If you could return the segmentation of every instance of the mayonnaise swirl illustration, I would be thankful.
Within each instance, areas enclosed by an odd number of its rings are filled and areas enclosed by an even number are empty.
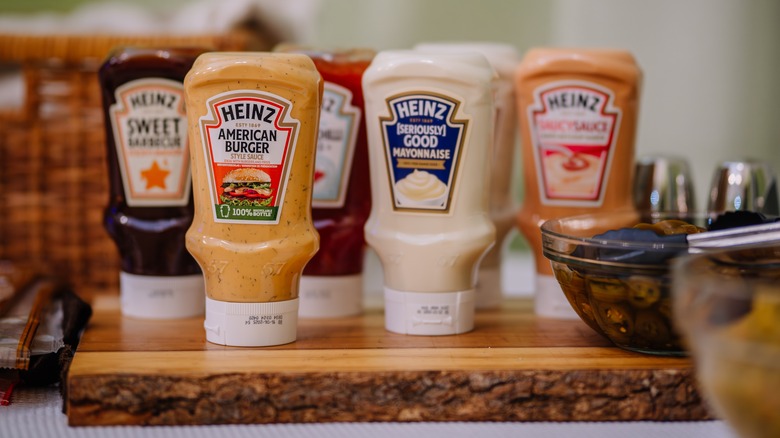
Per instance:
[[[602,169],[602,161],[600,157],[584,154],[567,155],[563,153],[555,152],[543,158],[542,163],[545,173],[548,197],[565,193],[571,196],[578,196],[583,198],[596,196],[600,188]]]
[[[420,201],[439,200],[447,191],[447,186],[434,175],[426,171],[415,169],[412,173],[396,183],[396,191],[411,201]]]

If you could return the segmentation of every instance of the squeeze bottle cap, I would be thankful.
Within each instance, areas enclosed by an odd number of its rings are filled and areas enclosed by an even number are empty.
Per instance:
[[[385,307],[385,326],[388,331],[402,334],[417,335],[450,335],[464,333],[474,329],[475,297],[474,289],[452,292],[405,292],[395,290],[385,287],[384,291]]]
[[[480,268],[478,272],[478,277],[476,293],[476,309],[493,309],[499,307],[503,300],[503,295],[501,281],[501,272],[499,268]]]
[[[250,347],[280,345],[295,341],[297,336],[297,323],[299,302],[298,298],[284,301],[255,303],[243,303],[220,301],[206,297],[206,314],[204,324],[207,341],[221,345]]]
[[[363,310],[363,277],[361,273],[355,275],[333,276],[317,276],[303,275],[300,280],[299,293],[300,304],[299,311],[299,318],[333,318],[357,315],[361,314]]]
[[[121,311],[123,315],[136,318],[151,319],[173,319],[193,317],[203,315],[205,302],[205,290],[203,277],[201,274],[180,276],[152,276],[132,274],[125,272],[120,272],[120,293]]]
[[[536,274],[535,297],[534,308],[537,315],[545,317],[561,319],[580,319],[568,301],[555,277],[551,275]]]

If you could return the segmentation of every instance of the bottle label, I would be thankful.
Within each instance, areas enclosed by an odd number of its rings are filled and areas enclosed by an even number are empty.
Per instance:
[[[602,204],[621,120],[621,110],[614,106],[614,96],[612,91],[597,84],[581,81],[562,81],[547,84],[534,90],[535,103],[527,109],[541,202],[546,205],[598,207]]]
[[[340,208],[344,205],[355,147],[361,114],[361,109],[352,105],[352,93],[347,89],[331,82],[325,82],[320,117],[315,169],[312,206],[316,208]]]
[[[115,92],[116,103],[109,108],[110,121],[113,131],[120,173],[128,207],[185,206],[189,201],[191,186],[190,161],[187,137],[187,126],[182,83],[164,78],[148,78],[128,82],[118,87]]]
[[[278,224],[284,199],[292,158],[296,146],[299,121],[291,117],[292,102],[282,97],[254,90],[238,90],[218,94],[208,101],[208,113],[200,119],[200,129],[203,139],[204,155],[207,159],[207,173],[213,206],[214,221],[226,223]]]
[[[457,177],[460,157],[467,132],[469,119],[454,119],[462,99],[432,92],[409,92],[386,99],[390,115],[380,119],[394,205],[394,210],[433,213],[449,213]]]

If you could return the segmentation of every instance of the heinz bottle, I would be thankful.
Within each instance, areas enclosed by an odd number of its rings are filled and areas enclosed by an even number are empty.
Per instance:
[[[487,191],[489,170],[488,162],[493,133],[493,69],[483,55],[475,53],[425,53],[417,51],[386,51],[378,54],[363,77],[372,183],[372,210],[365,228],[366,239],[377,253],[383,266],[385,287],[385,326],[391,332],[420,335],[447,335],[470,331],[474,325],[476,274],[480,260],[495,241],[495,228],[489,216]]]
[[[632,207],[632,184],[634,165],[634,148],[642,74],[632,55],[626,51],[583,49],[533,49],[525,55],[516,73],[516,89],[524,168],[525,197],[518,218],[518,226],[532,247],[536,264],[535,311],[542,316],[572,318],[578,318],[553,277],[550,263],[542,256],[541,224],[549,219]]]
[[[182,81],[201,50],[192,48],[122,48],[112,52],[99,70],[99,78],[102,89],[110,180],[110,199],[104,215],[105,227],[118,247],[121,260],[120,287],[122,314],[142,318],[179,318],[200,315],[204,311],[203,283],[200,267],[185,249],[185,234],[193,218],[189,148]]]
[[[480,265],[476,295],[476,309],[495,308],[501,304],[503,297],[501,278],[502,252],[503,242],[514,226],[517,209],[511,188],[511,183],[515,160],[517,132],[516,100],[514,90],[514,74],[519,61],[516,49],[509,44],[482,42],[471,42],[451,43],[419,43],[414,49],[433,52],[437,51],[454,52],[472,51],[483,54],[496,71],[498,77],[494,82],[495,126],[494,138],[490,162],[489,206],[490,216],[496,228],[496,243],[485,256]]]
[[[370,50],[307,50],[291,47],[281,47],[281,51],[296,51],[308,55],[314,62],[324,81],[324,87],[319,127],[313,186],[312,213],[315,227],[320,235],[320,249],[306,266],[301,279],[299,316],[305,318],[339,317],[360,314],[363,310],[363,262],[365,250],[364,226],[371,209],[371,198],[363,97],[361,78],[375,54]]]
[[[288,343],[296,340],[300,278],[305,265],[318,250],[319,239],[311,217],[312,184],[322,90],[321,77],[309,56],[291,53],[213,52],[200,56],[185,80],[189,127],[193,140],[192,152],[195,217],[186,237],[186,246],[203,268],[206,287],[205,338],[212,343],[237,346],[262,346]]]

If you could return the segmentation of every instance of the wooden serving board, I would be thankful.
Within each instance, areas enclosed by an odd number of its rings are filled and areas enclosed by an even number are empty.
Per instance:
[[[300,320],[297,343],[265,348],[228,347],[206,343],[201,318],[173,321],[150,321],[121,317],[117,295],[95,297],[93,304],[94,313],[70,368],[65,401],[70,425],[118,425],[402,421],[521,421],[702,420],[711,418],[697,388],[690,359],[642,355],[615,348],[580,321],[553,320],[534,316],[530,299],[508,300],[501,309],[477,312],[475,331],[457,336],[428,337],[399,335],[385,331],[382,309],[369,309],[364,316],[330,320]]]

